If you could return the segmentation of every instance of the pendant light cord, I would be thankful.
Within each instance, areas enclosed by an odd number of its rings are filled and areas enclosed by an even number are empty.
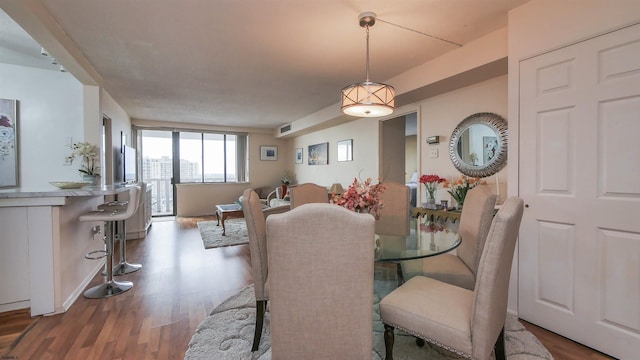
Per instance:
[[[464,46],[463,45],[458,43],[441,38],[425,33],[396,24],[390,22],[379,18],[376,18],[376,20],[383,22],[390,25],[395,26],[399,28],[417,33],[431,38],[437,40],[451,44],[460,47]],[[368,26],[367,28],[367,39],[368,37]]]
[[[366,82],[370,82],[369,75],[369,25],[367,25],[366,28]]]

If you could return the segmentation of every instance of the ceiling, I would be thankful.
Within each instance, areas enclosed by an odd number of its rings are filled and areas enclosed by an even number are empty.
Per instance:
[[[382,82],[459,47],[407,29],[411,29],[463,45],[507,25],[507,12],[529,0],[333,0],[311,1],[277,0],[183,0],[25,0],[28,10],[64,37],[65,48],[71,47],[94,72],[94,80],[104,87],[132,118],[201,124],[261,128],[274,128],[299,119],[333,105],[339,106],[341,87],[365,80],[365,30],[358,25],[358,15],[365,11],[374,11],[379,19],[370,31],[370,79]],[[0,12],[0,62],[58,70],[40,52],[40,46],[5,13]],[[17,12],[6,5],[12,0],[0,0],[0,4],[11,16]],[[41,32],[33,23],[22,24],[29,33]]]

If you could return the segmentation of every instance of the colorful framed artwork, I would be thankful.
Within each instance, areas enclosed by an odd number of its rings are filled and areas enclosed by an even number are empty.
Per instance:
[[[328,142],[324,142],[326,143],[322,143],[308,146],[308,165],[328,165]]]
[[[276,146],[260,146],[260,160],[265,161],[276,161],[278,158],[278,150]]]
[[[352,138],[347,140],[337,141],[337,161],[341,162],[348,161],[353,161],[353,142]]]
[[[295,163],[298,164],[302,164],[303,162],[303,149],[301,148],[296,148],[295,153]]]
[[[0,99],[0,188],[13,188],[18,187],[19,173],[18,128],[17,109],[17,101],[12,99]]]

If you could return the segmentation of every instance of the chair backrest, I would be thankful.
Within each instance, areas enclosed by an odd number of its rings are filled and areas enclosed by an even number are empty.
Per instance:
[[[409,223],[410,217],[410,189],[406,185],[394,182],[384,182],[385,190],[379,196],[382,206],[379,212],[380,216],[376,223],[376,233],[383,235],[408,236],[410,229]]]
[[[457,249],[457,255],[465,264],[476,277],[478,264],[493,218],[496,199],[496,195],[492,194],[488,185],[479,185],[474,188],[469,190],[465,199],[460,221],[459,231],[462,241],[461,245]]]
[[[148,184],[144,182],[141,181],[136,183],[136,184],[140,189],[140,194],[138,204],[138,209],[141,205],[142,207],[145,200],[145,195],[147,191]]]
[[[248,235],[253,278],[256,300],[267,300],[269,295],[265,289],[265,285],[268,274],[267,254],[266,245],[266,227],[265,218],[259,196],[256,192],[251,189],[245,189],[240,200],[246,224]]]
[[[111,217],[110,220],[115,221],[128,219],[133,216],[136,212],[138,208],[141,201],[142,195],[142,191],[138,185],[130,186],[129,193],[129,199],[126,207],[124,211],[119,212]]]
[[[313,203],[301,206],[282,214],[271,215],[267,219],[268,254],[270,274],[270,319],[272,354],[273,359],[371,359],[373,339],[373,322],[371,314],[373,299],[374,236],[375,221],[372,215],[356,213],[334,204]]]
[[[475,297],[472,312],[471,337],[473,341],[472,346],[472,358],[485,358],[493,350],[495,341],[504,325],[506,317],[509,281],[516,240],[518,235],[524,207],[522,198],[510,197],[503,205],[494,218],[481,257],[475,284]]]
[[[291,204],[292,209],[301,205],[309,203],[328,203],[329,196],[327,188],[318,185],[313,183],[304,183],[293,186],[289,188],[289,192]]]
[[[267,196],[273,191],[275,191],[275,186],[264,186],[257,188],[253,189],[258,195],[260,199],[267,199]]]

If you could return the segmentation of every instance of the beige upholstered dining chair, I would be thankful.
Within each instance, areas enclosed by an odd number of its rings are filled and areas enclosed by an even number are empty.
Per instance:
[[[386,360],[393,360],[394,327],[420,338],[464,357],[481,360],[489,359],[495,349],[496,360],[505,359],[504,338],[504,325],[506,316],[509,281],[514,250],[523,212],[523,200],[512,196],[506,201],[493,220],[480,260],[475,287],[473,291],[423,276],[414,277],[382,299],[380,303],[380,315],[385,327]]]
[[[465,200],[460,220],[459,231],[462,241],[455,254],[447,254],[416,260],[407,261],[402,263],[405,280],[417,275],[421,275],[429,277],[468,289],[473,291],[476,280],[476,275],[479,261],[495,211],[496,197],[487,185],[479,185],[469,191]]]
[[[267,248],[269,265],[271,348],[273,359],[372,359],[373,321],[372,316],[373,292],[374,238],[375,220],[371,215],[356,213],[334,204],[312,203],[297,207],[286,213],[270,216],[267,220]]]
[[[328,203],[329,197],[327,188],[321,186],[313,183],[304,183],[289,187],[289,192],[291,204],[292,209],[306,203]]]
[[[410,227],[409,223],[410,217],[410,189],[406,185],[394,182],[384,182],[385,190],[379,196],[382,206],[379,211],[380,216],[376,223],[376,233],[382,235],[405,236],[409,235]]]
[[[264,317],[269,297],[269,287],[267,282],[268,270],[266,244],[266,225],[265,221],[266,217],[273,213],[285,212],[289,210],[288,206],[269,208],[263,209],[259,196],[256,192],[251,189],[246,189],[240,199],[249,239],[249,243],[252,271],[256,300],[256,323],[252,351],[256,351],[258,349],[261,337]]]

